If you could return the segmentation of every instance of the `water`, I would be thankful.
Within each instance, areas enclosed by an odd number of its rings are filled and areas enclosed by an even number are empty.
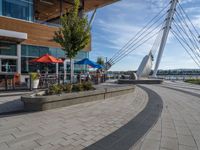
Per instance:
[[[200,79],[200,75],[159,75],[158,78],[160,78],[168,80],[180,80],[195,79]]]

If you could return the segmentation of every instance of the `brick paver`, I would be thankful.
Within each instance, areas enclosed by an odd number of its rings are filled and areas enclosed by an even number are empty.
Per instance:
[[[140,111],[144,109],[148,101],[147,93],[140,89],[141,88],[136,88],[135,92],[130,94],[125,95],[109,99],[110,100],[102,100],[86,103],[75,105],[73,106],[56,109],[40,112],[14,115],[6,116],[0,116],[0,149],[7,150],[46,150],[44,149],[53,150],[68,150],[72,149],[77,150],[82,149],[92,144],[113,132],[124,125],[130,120],[134,118]]]
[[[200,150],[200,109],[200,96],[199,98],[195,89],[199,88],[198,86],[194,86],[190,85],[188,88],[188,84],[180,83],[169,83],[165,86],[169,87],[169,85],[176,85],[172,88],[182,89],[185,91],[177,91],[172,89],[164,88],[165,84],[161,86],[155,85],[145,85],[145,87],[152,89],[158,93],[162,97],[164,104],[164,108],[161,116],[159,120],[155,126],[136,144],[135,144],[131,150]],[[195,94],[193,95],[189,92],[194,92]],[[187,91],[190,93],[183,92]]]
[[[3,113],[18,111],[22,110],[24,106],[23,105],[23,104],[20,100],[20,96],[5,96],[4,98],[3,94],[0,94],[0,114]]]

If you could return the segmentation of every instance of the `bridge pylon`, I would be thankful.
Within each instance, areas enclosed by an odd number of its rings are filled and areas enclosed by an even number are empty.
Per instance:
[[[157,58],[153,74],[153,78],[154,76],[155,78],[158,70],[159,64],[160,66],[160,61],[161,61],[165,46],[166,46],[167,41],[170,29],[171,29],[172,21],[173,21],[173,17],[175,13],[177,5],[177,4],[179,0],[172,0],[171,3],[170,10],[169,8],[168,14],[166,18],[166,22],[164,28],[163,34],[161,42],[159,49]]]

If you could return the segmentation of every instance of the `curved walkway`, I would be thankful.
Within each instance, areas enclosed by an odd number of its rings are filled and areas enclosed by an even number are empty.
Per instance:
[[[146,87],[151,89],[155,92],[159,94],[163,100],[164,106],[162,114],[158,122],[138,143],[133,146],[131,150],[200,150],[200,99],[196,92],[192,92],[191,89],[186,88],[181,90],[178,84],[169,89],[169,85],[162,84],[164,85],[143,85]],[[188,86],[181,83],[183,88]]]
[[[192,93],[196,93],[197,95],[199,94],[200,96],[200,86],[198,85],[187,83],[179,81],[173,82],[169,81],[165,81],[163,85],[163,87],[167,87],[175,90],[179,90],[184,92],[185,91]]]
[[[156,123],[162,111],[162,109],[163,105],[161,97],[151,90],[146,88],[142,88],[148,93],[149,100],[145,108],[134,118],[125,125],[120,128],[114,132],[97,142],[86,148],[84,149],[87,150],[127,150],[138,141],[141,137],[145,135],[148,130]]]
[[[112,98],[108,100],[103,100],[92,102],[80,104],[68,107],[51,110],[42,112],[23,114],[11,115],[5,116],[0,115],[0,149],[5,150],[72,150],[79,150],[84,148],[98,141],[104,137],[115,131],[126,124],[139,113],[144,109],[148,101],[148,97],[147,93],[140,88],[136,88],[135,92],[125,95],[117,97]]]

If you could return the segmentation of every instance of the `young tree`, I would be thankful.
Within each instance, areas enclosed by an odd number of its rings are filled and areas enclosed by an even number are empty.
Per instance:
[[[74,0],[74,5],[72,9],[63,16],[61,18],[61,26],[57,32],[56,30],[54,37],[54,41],[55,41],[60,44],[62,48],[66,53],[66,57],[70,59],[71,73],[70,80],[72,83],[73,71],[75,70],[72,70],[72,59],[76,56],[78,52],[87,46],[90,40],[90,28],[88,22],[87,17],[84,16],[80,17],[79,15],[79,11],[80,1],[78,0]]]
[[[97,63],[103,66],[105,65],[104,59],[102,57],[98,57],[97,59]]]

